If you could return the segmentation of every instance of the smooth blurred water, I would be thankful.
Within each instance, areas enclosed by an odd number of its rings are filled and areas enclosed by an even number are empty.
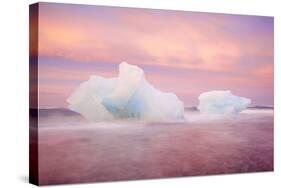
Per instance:
[[[239,114],[225,116],[213,115],[203,115],[196,111],[185,111],[186,121],[175,123],[151,123],[139,121],[117,121],[93,123],[87,121],[79,115],[58,111],[46,111],[39,118],[39,175],[41,184],[53,184],[110,181],[172,177],[215,174],[269,171],[273,171],[273,109],[248,109]]]

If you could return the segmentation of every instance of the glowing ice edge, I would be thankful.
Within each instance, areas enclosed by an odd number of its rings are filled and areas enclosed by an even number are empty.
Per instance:
[[[208,92],[203,93],[198,97],[199,101],[198,109],[201,113],[216,114],[229,114],[238,113],[245,109],[250,105],[251,101],[250,99],[244,97],[236,96],[231,93],[231,91],[210,91]]]
[[[106,78],[99,76],[91,76],[89,80],[82,83],[71,95],[67,100],[70,109],[81,114],[87,119],[93,121],[107,121],[119,119],[136,119],[148,121],[180,121],[184,120],[184,103],[173,93],[166,93],[157,89],[148,82],[145,78],[144,71],[137,66],[128,64],[126,62],[122,62],[119,66],[119,75],[115,78]]]

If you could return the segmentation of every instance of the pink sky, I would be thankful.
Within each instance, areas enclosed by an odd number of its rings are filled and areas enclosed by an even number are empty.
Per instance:
[[[145,72],[147,80],[157,88],[162,90],[176,93],[184,102],[186,106],[197,105],[197,97],[203,92],[211,90],[230,90],[235,94],[248,97],[253,100],[253,105],[273,105],[273,17],[268,17],[202,13],[145,9],[125,8],[47,3],[40,3],[39,10],[39,107],[67,107],[66,99],[79,84],[88,79],[90,75],[102,75],[107,77],[116,76],[118,64],[123,61],[140,66]]]

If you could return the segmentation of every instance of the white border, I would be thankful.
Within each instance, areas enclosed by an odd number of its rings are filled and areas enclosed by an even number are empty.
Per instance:
[[[1,101],[0,112],[0,128],[0,187],[30,187],[33,185],[28,184],[26,178],[28,174],[28,5],[38,1],[10,0],[1,2],[0,11],[0,43],[1,47],[0,56],[0,87],[1,91],[0,97]],[[281,182],[280,171],[280,137],[281,139],[280,128],[281,124],[280,117],[280,100],[281,96],[280,91],[280,61],[280,56],[281,14],[279,0],[152,0],[70,0],[50,0],[47,2],[56,2],[104,5],[163,9],[226,13],[272,16],[275,17],[275,173],[254,173],[234,175],[225,175],[181,178],[154,180],[119,182],[107,183],[71,185],[71,187],[113,187],[117,186],[127,188],[134,186],[139,188],[148,186],[159,187],[214,187],[218,188],[223,187],[233,188],[242,187],[278,187],[278,182]]]

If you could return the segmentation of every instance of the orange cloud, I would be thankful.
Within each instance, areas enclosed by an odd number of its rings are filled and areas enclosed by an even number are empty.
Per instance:
[[[140,64],[157,64],[174,67],[194,68],[212,70],[230,70],[237,65],[237,60],[243,55],[272,55],[271,42],[266,42],[254,33],[244,36],[238,37],[230,32],[226,32],[224,28],[230,28],[234,22],[229,15],[190,13],[179,11],[175,12],[155,10],[129,9],[108,8],[112,13],[111,18],[106,19],[115,19],[114,22],[105,19],[101,19],[95,12],[99,8],[94,9],[86,14],[73,14],[72,9],[58,6],[49,10],[48,6],[43,6],[40,13],[39,50],[39,55],[56,56],[78,61],[102,61],[119,62],[125,60],[132,63],[136,62]]]

